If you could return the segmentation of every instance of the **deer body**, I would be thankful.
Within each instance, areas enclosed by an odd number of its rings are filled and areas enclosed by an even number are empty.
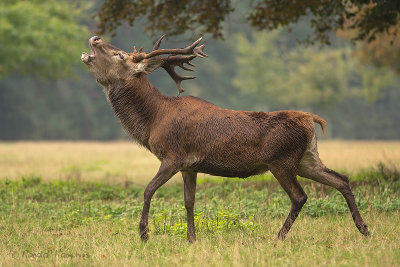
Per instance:
[[[245,178],[268,171],[268,163],[285,156],[294,148],[302,155],[313,134],[314,127],[313,114],[295,111],[263,112],[239,111],[220,108],[206,101],[192,96],[178,97],[168,97],[164,95],[151,85],[144,75],[140,83],[128,84],[122,87],[111,88],[106,92],[107,98],[121,123],[134,140],[152,152],[160,161],[167,160],[179,163],[183,171],[200,172],[218,176],[235,177]],[[285,132],[277,136],[276,132]]]
[[[86,63],[98,82],[103,86],[110,105],[123,126],[136,142],[150,150],[162,163],[159,170],[144,191],[144,203],[139,227],[142,240],[148,240],[148,215],[151,199],[157,189],[170,179],[174,174],[181,171],[184,182],[184,195],[188,227],[187,240],[192,243],[195,239],[193,208],[195,200],[196,178],[198,172],[219,176],[244,178],[270,170],[291,199],[292,205],[288,216],[278,235],[279,239],[284,239],[306,201],[307,196],[298,182],[296,176],[300,175],[331,186],[339,190],[345,198],[357,227],[362,234],[369,235],[368,229],[359,212],[349,185],[348,178],[325,167],[318,155],[314,124],[319,123],[324,131],[325,121],[312,113],[295,111],[259,112],[229,110],[218,107],[204,100],[192,96],[178,97],[169,97],[164,95],[147,80],[146,75],[158,67],[164,67],[177,84],[179,92],[183,91],[180,85],[181,81],[192,77],[182,77],[175,73],[174,65],[186,69],[183,63],[191,65],[190,60],[197,56],[206,56],[202,51],[205,45],[197,46],[199,41],[184,49],[157,50],[162,38],[158,41],[150,54],[135,51],[130,55],[108,44],[97,37],[92,37],[89,42],[92,49],[92,55],[82,54],[82,61]],[[172,55],[164,57],[159,56],[166,53]]]

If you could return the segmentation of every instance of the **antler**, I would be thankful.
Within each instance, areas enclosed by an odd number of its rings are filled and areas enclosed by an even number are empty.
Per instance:
[[[193,59],[197,56],[195,55],[184,56],[180,55],[175,55],[177,56],[170,56],[165,59],[163,64],[161,65],[168,73],[175,82],[178,90],[178,95],[185,91],[184,90],[181,85],[181,81],[191,79],[197,78],[194,76],[182,76],[178,74],[175,70],[175,66],[178,66],[183,69],[189,71],[194,71],[194,70],[183,65],[185,63],[191,66],[196,66],[189,61]]]
[[[189,79],[194,79],[196,76],[182,76],[175,72],[175,65],[185,70],[190,71],[195,71],[188,67],[184,66],[185,62],[188,65],[195,67],[190,61],[196,57],[207,57],[208,55],[203,52],[205,45],[196,46],[201,42],[202,37],[197,40],[189,46],[185,48],[177,49],[158,49],[165,35],[164,33],[154,44],[152,52],[148,54],[141,52],[141,51],[134,56],[134,60],[138,62],[143,60],[152,58],[160,60],[164,63],[160,66],[164,68],[175,82],[177,86],[178,91],[178,95],[184,91],[181,85],[181,81]],[[168,56],[160,56],[160,55],[170,54]]]

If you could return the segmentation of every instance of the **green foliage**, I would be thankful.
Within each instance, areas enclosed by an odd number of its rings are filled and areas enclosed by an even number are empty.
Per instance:
[[[374,265],[397,265],[399,257],[399,229],[398,224],[400,213],[399,191],[400,185],[399,180],[383,179],[377,172],[372,174],[377,180],[358,181],[352,186],[358,204],[371,232],[371,236],[366,238],[359,234],[353,222],[343,197],[335,191],[301,179],[309,198],[285,242],[277,241],[276,234],[282,224],[290,207],[289,199],[276,182],[271,181],[270,175],[247,180],[229,179],[215,183],[211,178],[204,179],[197,189],[195,211],[195,222],[197,229],[197,241],[193,244],[188,244],[185,239],[186,229],[186,214],[183,201],[183,187],[175,185],[160,187],[152,201],[149,218],[150,238],[148,242],[141,242],[138,231],[138,225],[143,202],[143,189],[96,183],[80,182],[75,180],[46,182],[37,177],[28,177],[17,180],[0,179],[0,226],[2,259],[0,265],[51,265],[64,266],[111,265],[168,266],[172,265],[197,266],[213,265],[217,266],[246,265],[257,266],[261,265],[286,266],[294,263],[303,266],[315,266],[324,263],[355,266]]]
[[[382,65],[375,67],[358,57],[359,47],[348,47],[336,40],[331,47],[322,49],[299,47],[295,42],[311,33],[307,20],[300,20],[291,33],[282,30],[266,33],[254,33],[248,25],[233,24],[225,31],[226,41],[205,40],[207,53],[211,56],[203,60],[195,60],[197,78],[183,83],[186,94],[200,97],[225,108],[253,110],[303,109],[317,113],[328,120],[328,136],[334,138],[357,139],[395,139],[400,137],[398,104],[400,97],[398,86],[392,86],[395,76]],[[1,1],[0,29],[3,42],[0,51],[1,78],[0,83],[0,140],[34,140],[47,139],[54,140],[67,139],[71,140],[84,139],[107,140],[126,138],[100,89],[89,72],[79,69],[83,65],[79,60],[81,51],[87,51],[87,28],[93,23],[85,18],[91,18],[98,4],[94,3],[93,9],[88,9],[84,6],[74,5],[75,1],[36,0],[32,1]],[[146,22],[135,21],[135,28],[124,26],[117,28],[118,37],[112,39],[110,43],[130,52],[133,44],[149,51],[155,41],[144,34]],[[176,96],[176,85],[162,69],[148,76],[152,83],[167,95]],[[231,21],[239,21],[248,10],[246,3],[239,1]],[[165,40],[161,48],[186,46],[188,41],[181,39]],[[39,77],[54,78],[67,75],[67,80],[45,81]],[[14,26],[7,21],[14,16],[23,22]],[[395,62],[392,53],[386,52],[386,62]],[[52,8],[59,11],[55,12],[40,13]],[[387,51],[385,46],[378,51]],[[151,2],[142,1],[143,6]],[[43,16],[36,21],[38,15]],[[57,22],[52,26],[51,21]]]
[[[233,9],[229,0],[212,0],[200,1],[182,0],[178,2],[164,1],[159,2],[149,1],[131,1],[109,0],[102,5],[98,15],[99,21],[98,26],[102,35],[107,31],[111,32],[115,32],[116,28],[123,22],[127,22],[132,26],[136,25],[136,20],[142,16],[147,18],[146,31],[153,33],[157,31],[163,32],[169,35],[177,35],[185,33],[187,31],[192,31],[196,28],[203,32],[212,33],[215,38],[222,38],[222,23],[226,17]]]
[[[237,64],[238,73],[234,79],[234,83],[244,94],[248,94],[256,96],[261,100],[259,97],[266,96],[272,100],[264,104],[272,105],[276,103],[275,107],[280,105],[287,95],[285,83],[288,78],[285,72],[286,68],[285,64],[280,57],[280,52],[276,44],[278,32],[275,32],[259,34],[253,34],[253,42],[248,41],[246,37],[242,34],[238,34],[236,37],[237,45],[235,56]]]
[[[367,169],[362,171],[352,179],[360,181],[366,181],[370,183],[381,183],[382,181],[387,182],[389,182],[389,184],[393,183],[392,189],[396,191],[396,190],[400,190],[400,188],[396,188],[395,185],[399,180],[400,182],[400,169],[396,168],[395,164],[385,164],[381,162],[376,167]]]
[[[15,73],[27,75],[36,75],[46,78],[53,78],[70,75],[77,60],[75,60],[80,53],[82,49],[88,34],[87,28],[79,23],[82,19],[85,8],[71,3],[70,1],[46,0],[33,0],[29,1],[0,1],[0,35],[2,39],[2,43],[0,47],[0,76],[4,76],[11,73]]]
[[[389,34],[381,34],[373,41],[368,43],[364,42],[359,45],[359,49],[357,49],[356,57],[363,63],[371,64],[382,67],[385,66],[393,70],[398,74],[400,73],[400,36],[393,37]],[[397,29],[395,28],[390,30],[392,31]]]
[[[98,139],[103,140],[115,139],[124,135],[107,102],[102,91],[87,73],[79,73],[80,80],[74,79],[55,81],[45,81],[32,77],[10,76],[0,82],[0,124],[5,126],[0,128],[0,139],[9,140],[28,139],[32,140],[43,139]],[[74,57],[79,61],[79,54]]]
[[[245,19],[250,25],[259,30],[271,30],[283,27],[289,28],[293,24],[298,23],[300,19],[312,15],[312,19],[307,21],[314,32],[312,38],[307,38],[311,41],[316,40],[323,43],[330,44],[329,34],[336,30],[345,28],[358,30],[358,34],[352,38],[356,40],[373,40],[377,34],[387,32],[392,27],[398,25],[398,17],[400,10],[400,5],[397,0],[377,1],[343,1],[339,0],[329,1],[316,1],[312,0],[302,1],[259,0],[246,2],[246,12],[241,15],[241,20]],[[236,10],[243,6],[231,0],[218,0],[196,1],[190,0],[178,1],[164,1],[106,0],[98,13],[100,33],[115,32],[117,26],[125,22],[133,26],[138,18],[143,17],[147,19],[146,30],[154,34],[156,31],[167,32],[171,35],[180,35],[186,32],[207,33],[211,34],[216,38],[223,38],[222,22]],[[390,35],[396,35],[396,30]]]
[[[278,109],[283,107],[312,108],[323,109],[353,95],[359,95],[371,101],[376,100],[381,89],[395,84],[395,75],[386,69],[378,68],[371,65],[363,65],[351,56],[352,51],[349,47],[320,49],[299,46],[291,49],[279,38],[279,32],[252,34],[252,40],[247,39],[243,34],[237,34],[236,39],[238,43],[236,57],[238,65],[238,73],[234,80],[234,84],[247,94],[256,95],[259,105],[266,104],[273,109]]]
[[[333,107],[331,107],[324,113],[326,118],[329,115],[329,123],[331,126],[327,128],[332,130],[331,136],[337,138],[368,139],[399,139],[400,128],[398,128],[396,122],[400,120],[400,114],[397,109],[400,98],[400,91],[397,86],[380,89],[378,97],[373,103],[357,96],[352,96],[343,100]]]

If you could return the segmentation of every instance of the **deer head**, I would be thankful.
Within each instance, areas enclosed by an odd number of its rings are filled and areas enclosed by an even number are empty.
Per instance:
[[[133,53],[128,53],[116,47],[111,45],[99,37],[95,36],[89,39],[89,45],[91,49],[91,54],[82,53],[81,59],[88,67],[98,82],[105,87],[115,83],[127,81],[150,73],[159,67],[164,68],[169,74],[175,82],[179,93],[185,91],[180,84],[183,80],[196,78],[193,76],[181,76],[175,72],[175,65],[187,71],[194,71],[183,64],[185,63],[191,66],[195,66],[190,61],[196,57],[204,57],[208,56],[203,51],[205,45],[196,46],[201,42],[201,37],[188,47],[181,49],[159,49],[161,42],[165,35],[163,35],[154,45],[152,52],[148,53],[143,52],[141,48],[138,52],[134,46]]]

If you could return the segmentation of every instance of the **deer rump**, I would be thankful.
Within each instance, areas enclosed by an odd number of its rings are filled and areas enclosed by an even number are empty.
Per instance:
[[[263,173],[269,170],[268,164],[280,159],[290,157],[299,162],[311,140],[315,136],[314,129],[314,119],[323,126],[316,115],[310,113],[297,111],[258,112],[227,110],[216,106],[203,100],[193,97],[183,97],[177,99],[173,109],[169,111],[167,116],[159,122],[158,127],[152,131],[149,140],[149,148],[161,161],[170,157],[172,151],[175,156],[175,160],[181,164],[181,170],[199,172],[217,176],[245,178],[254,175]],[[185,114],[180,114],[183,109]]]

